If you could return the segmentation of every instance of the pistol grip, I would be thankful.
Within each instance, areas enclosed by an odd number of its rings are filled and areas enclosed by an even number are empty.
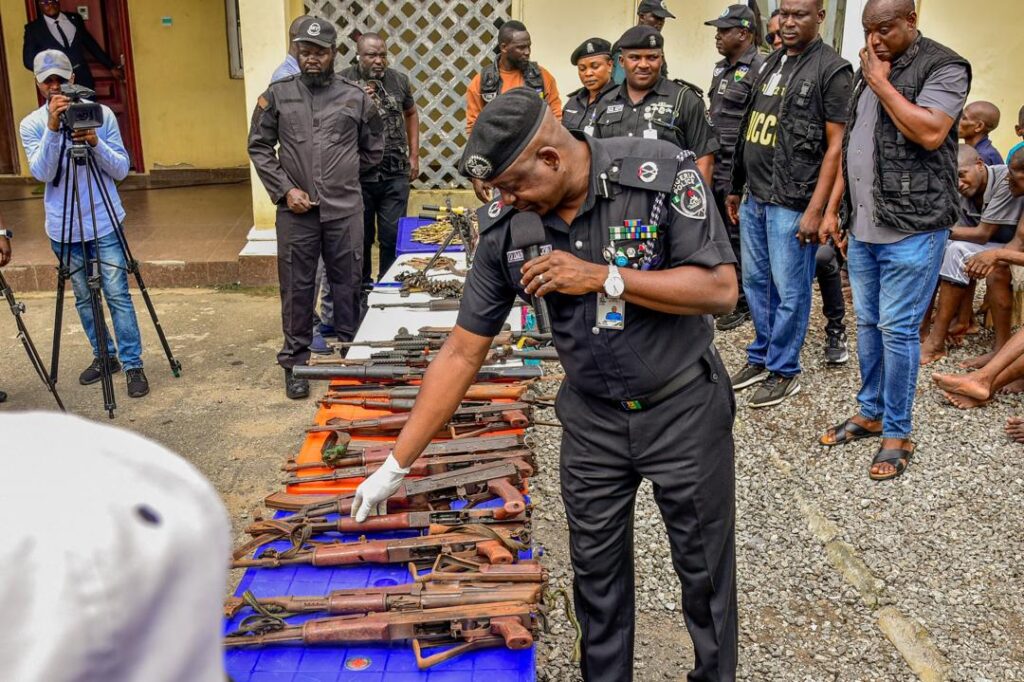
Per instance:
[[[505,641],[507,648],[514,650],[528,649],[533,645],[534,641],[533,637],[529,630],[523,626],[519,618],[511,616],[502,616],[491,619],[490,628],[493,633],[501,636]]]
[[[507,517],[517,516],[523,513],[526,508],[525,500],[521,492],[506,478],[488,481],[488,491],[493,495],[499,497],[504,501],[503,510]]]
[[[511,428],[526,428],[530,426],[530,420],[522,410],[509,410],[501,412],[502,419],[510,424]]]
[[[486,540],[478,543],[476,547],[478,554],[486,559],[491,564],[501,565],[513,563],[514,558],[509,550],[497,540]]]

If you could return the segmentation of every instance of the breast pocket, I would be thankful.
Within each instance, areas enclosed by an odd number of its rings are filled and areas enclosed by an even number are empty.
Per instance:
[[[622,109],[615,111],[611,111],[606,110],[599,115],[598,125],[601,130],[605,130],[607,128],[617,128],[621,123],[623,118],[624,112]]]
[[[357,138],[360,121],[359,113],[349,107],[343,107],[334,115],[333,120],[329,125],[328,141],[332,144],[338,144]]]
[[[304,143],[309,139],[311,123],[309,119],[309,113],[301,101],[278,101],[279,121],[279,130],[282,137],[289,136],[294,143]]]

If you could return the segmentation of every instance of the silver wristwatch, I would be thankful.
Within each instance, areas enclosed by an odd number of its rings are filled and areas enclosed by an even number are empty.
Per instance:
[[[0,229],[0,237],[5,237],[9,239],[13,239],[13,233],[11,230],[7,229]]]
[[[612,298],[620,298],[624,292],[625,286],[624,281],[621,276],[617,267],[613,264],[609,264],[607,277],[604,282],[604,290],[606,295]]]

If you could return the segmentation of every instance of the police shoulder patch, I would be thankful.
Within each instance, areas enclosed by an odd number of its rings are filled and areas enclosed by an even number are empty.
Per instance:
[[[707,217],[707,194],[706,187],[697,170],[693,168],[684,168],[678,172],[673,183],[671,205],[680,215],[693,219],[702,220]]]
[[[513,211],[513,207],[505,206],[499,198],[483,206],[477,210],[478,223],[480,232],[484,231],[499,223]]]

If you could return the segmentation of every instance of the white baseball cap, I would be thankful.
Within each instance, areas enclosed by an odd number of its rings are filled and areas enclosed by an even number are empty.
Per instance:
[[[0,679],[24,682],[224,682],[221,605],[225,592],[231,539],[226,511],[213,487],[189,462],[132,432],[56,413],[23,413],[0,416],[0,518],[5,526],[0,551],[0,600],[6,615],[0,622]]]
[[[42,83],[52,75],[57,75],[66,80],[69,80],[73,74],[73,67],[67,55],[58,50],[49,49],[40,52],[34,57],[33,69],[37,82]]]

